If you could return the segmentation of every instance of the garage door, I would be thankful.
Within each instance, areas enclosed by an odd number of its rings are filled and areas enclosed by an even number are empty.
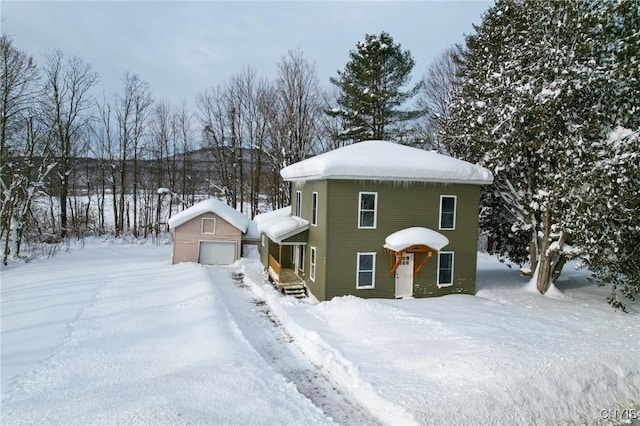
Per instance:
[[[236,246],[236,242],[200,242],[200,250],[199,261],[201,264],[216,265],[225,265],[235,263]]]

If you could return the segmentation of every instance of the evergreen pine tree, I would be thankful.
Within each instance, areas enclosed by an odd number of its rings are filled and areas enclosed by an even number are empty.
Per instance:
[[[599,3],[593,12],[598,14],[601,30],[594,33],[594,57],[599,58],[598,64],[599,80],[601,84],[600,96],[605,101],[594,104],[587,123],[595,134],[589,160],[583,162],[580,171],[584,184],[579,191],[574,192],[572,201],[577,207],[573,212],[575,216],[575,232],[580,238],[584,263],[589,267],[599,285],[610,285],[611,291],[608,302],[616,308],[626,310],[624,299],[635,300],[640,291],[640,168],[640,30],[640,3],[631,1]]]
[[[403,135],[402,125],[422,114],[420,110],[402,110],[400,107],[417,93],[419,84],[405,92],[401,88],[409,83],[410,75],[415,63],[409,51],[401,48],[388,33],[383,32],[379,35],[365,35],[365,42],[357,42],[356,49],[349,52],[350,59],[343,71],[338,71],[338,76],[329,80],[341,91],[337,101],[339,107],[327,110],[327,114],[343,118],[344,127],[339,136],[344,140],[362,141],[368,139],[401,139]]]
[[[589,220],[594,205],[607,207],[605,164],[616,156],[627,159],[632,153],[632,137],[624,143],[611,142],[614,129],[638,130],[638,95],[630,87],[637,86],[638,58],[637,53],[637,2],[570,2],[502,0],[489,10],[475,33],[467,38],[462,88],[451,103],[449,118],[443,123],[447,148],[453,155],[483,164],[494,172],[495,185],[484,194],[482,224],[499,242],[503,254],[520,263],[528,257],[531,265],[525,272],[530,274],[539,291],[543,294],[558,277],[567,258],[581,255],[594,270],[596,266],[587,238],[598,241],[598,252],[609,252],[623,242],[603,225]],[[634,166],[620,169],[630,187],[622,202],[625,213],[637,201],[638,185],[632,181]],[[605,256],[597,256],[599,267],[606,267]],[[605,241],[595,235],[607,235]]]

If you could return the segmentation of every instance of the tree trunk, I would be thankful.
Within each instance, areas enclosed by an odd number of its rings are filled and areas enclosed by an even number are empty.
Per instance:
[[[65,173],[63,173],[61,185],[61,190],[59,199],[60,201],[60,217],[61,237],[66,239],[67,233],[67,207],[68,185],[68,178]]]
[[[139,177],[138,162],[138,143],[137,138],[134,147],[133,170],[133,234],[135,238],[138,238],[138,181]]]
[[[536,276],[536,284],[538,291],[542,294],[546,293],[550,284],[552,256],[549,252],[551,227],[551,212],[550,208],[547,208],[544,213],[543,222],[543,230],[542,228],[543,235],[541,239],[540,245],[539,261],[537,265],[538,271],[534,276]]]
[[[558,260],[557,262],[552,269],[551,273],[552,275],[551,279],[554,284],[557,281],[561,274],[563,268],[567,261],[567,257],[563,255],[560,255]]]

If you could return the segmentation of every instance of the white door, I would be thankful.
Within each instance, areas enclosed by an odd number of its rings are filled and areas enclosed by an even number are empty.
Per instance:
[[[212,242],[204,241],[200,243],[199,263],[209,265],[227,265],[235,262],[236,252],[236,242],[231,241],[219,242]]]
[[[403,257],[396,271],[396,298],[405,297],[413,297],[413,273],[414,253],[406,253]]]

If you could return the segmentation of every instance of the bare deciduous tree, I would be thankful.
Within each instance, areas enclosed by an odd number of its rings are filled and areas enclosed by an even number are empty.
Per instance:
[[[45,84],[42,99],[42,114],[51,135],[51,147],[56,161],[57,191],[59,202],[60,232],[62,237],[66,236],[68,232],[67,206],[71,176],[75,165],[75,157],[83,140],[83,134],[89,123],[92,103],[90,97],[90,89],[97,83],[98,75],[92,71],[91,66],[76,57],[66,56],[60,51],[54,51],[48,54],[44,70]]]
[[[134,236],[138,237],[138,226],[137,221],[139,172],[138,163],[142,138],[146,130],[147,120],[152,101],[148,83],[142,80],[139,76],[126,73],[123,78],[124,92],[117,100],[115,110],[118,126],[119,155],[118,160],[119,164],[120,196],[118,208],[119,226],[115,234],[120,235],[124,232],[125,210],[128,225],[132,230]],[[132,205],[133,220],[129,220],[129,211],[125,208],[127,204],[126,194],[128,189],[131,190],[133,206]],[[128,172],[128,162],[132,162],[132,184],[129,189],[127,185],[129,177]]]
[[[12,46],[12,40],[5,35],[0,38],[0,157],[0,239],[4,237],[3,263],[6,263],[11,250],[12,244],[20,245],[20,236],[16,226],[22,228],[22,221],[16,213],[20,210],[28,209],[27,201],[23,196],[29,183],[29,179],[22,167],[24,156],[29,150],[24,145],[29,142],[24,136],[29,134],[29,125],[33,123],[31,116],[35,94],[37,90],[38,73],[35,63],[32,58],[25,53],[17,50]],[[14,255],[19,255],[14,249]]]
[[[117,145],[116,138],[117,130],[115,126],[111,104],[105,100],[100,104],[96,105],[98,120],[92,128],[93,132],[94,142],[91,147],[93,156],[98,160],[99,168],[98,184],[100,187],[98,193],[98,218],[99,222],[98,227],[100,235],[106,231],[106,202],[107,192],[111,192],[114,226],[114,232],[118,232],[119,228],[119,218],[117,208],[117,184],[118,180],[117,167]]]
[[[440,135],[442,119],[448,117],[449,106],[454,92],[459,83],[458,77],[461,61],[461,46],[454,46],[448,48],[441,53],[429,67],[423,77],[423,84],[417,100],[419,108],[428,110],[420,127],[419,136],[430,148],[434,148],[444,152],[446,148],[442,145]]]
[[[225,195],[227,203],[244,211],[247,200],[252,214],[258,212],[258,201],[262,188],[263,156],[265,143],[268,137],[268,115],[271,111],[269,104],[271,97],[271,88],[266,81],[258,79],[255,70],[248,68],[236,75],[225,85],[201,95],[198,102],[205,146],[211,154],[217,169],[216,180],[212,185]]]
[[[270,145],[268,151],[272,164],[278,170],[303,159],[317,152],[320,130],[320,121],[324,113],[324,103],[323,94],[320,88],[315,65],[308,62],[300,50],[288,52],[278,65],[278,76],[275,87],[273,111],[270,115]],[[288,186],[281,182],[278,174],[274,174],[276,191],[275,208],[290,203]]]

